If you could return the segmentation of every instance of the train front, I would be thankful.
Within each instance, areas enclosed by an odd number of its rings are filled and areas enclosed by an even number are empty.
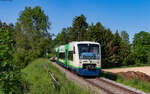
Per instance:
[[[78,70],[78,74],[84,76],[99,76],[100,71],[101,67],[101,51],[100,47],[101,48],[99,43],[92,42],[94,43],[81,43],[77,44],[78,49],[79,61],[79,66],[83,67],[82,68]]]

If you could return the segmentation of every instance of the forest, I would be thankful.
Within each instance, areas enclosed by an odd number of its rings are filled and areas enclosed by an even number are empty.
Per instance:
[[[129,33],[128,35],[127,31],[123,31],[119,32],[117,29],[115,33],[113,33],[109,28],[105,28],[100,22],[98,22],[95,24],[88,24],[86,21],[86,17],[82,14],[79,16],[74,17],[73,21],[72,22],[72,26],[63,28],[61,32],[58,34],[54,40],[52,40],[52,48],[56,48],[55,47],[63,44],[67,44],[68,42],[75,41],[93,41],[97,42],[101,44],[101,48],[102,54],[101,52],[102,58],[102,68],[108,68],[133,65],[139,66],[137,65],[149,65],[150,63],[150,33],[144,31],[140,31],[140,32],[135,34],[134,37],[132,44],[129,40]]]
[[[135,66],[150,65],[150,33],[145,31],[141,31],[135,34],[132,42],[129,41],[129,34],[125,31],[118,31],[118,30],[114,33],[108,28],[104,27],[99,20],[96,24],[92,23],[91,24],[87,23],[86,17],[82,14],[73,18],[71,26],[62,28],[62,31],[56,35],[52,34],[55,32],[49,32],[51,27],[51,23],[49,18],[39,6],[33,8],[29,7],[25,7],[25,9],[20,13],[16,23],[12,25],[12,23],[8,24],[5,22],[0,21],[0,80],[1,88],[3,88],[4,94],[10,94],[10,92],[14,94],[22,94],[26,87],[26,83],[22,76],[23,75],[21,71],[23,69],[27,66],[35,59],[42,57],[50,58],[51,56],[55,56],[55,52],[54,48],[60,45],[66,44],[73,41],[93,41],[97,42],[101,44],[102,58],[102,68],[110,68],[115,67],[128,66],[132,65]],[[51,38],[54,37],[54,39]]]

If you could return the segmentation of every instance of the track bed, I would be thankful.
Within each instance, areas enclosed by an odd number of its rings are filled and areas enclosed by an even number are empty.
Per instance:
[[[103,78],[97,78],[99,77],[91,78],[83,77],[79,76],[74,73],[73,73],[67,69],[64,68],[58,64],[54,62],[51,64],[53,64],[62,72],[64,72],[67,78],[67,79],[71,80],[85,88],[89,88],[96,94],[147,94],[143,92],[127,86],[123,85],[107,79]]]

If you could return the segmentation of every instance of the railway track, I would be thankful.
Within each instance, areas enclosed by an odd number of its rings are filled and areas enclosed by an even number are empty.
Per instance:
[[[83,79],[92,85],[100,89],[103,89],[101,90],[107,94],[115,94],[113,93],[107,89],[100,85],[92,81],[95,79]]]
[[[93,78],[81,77],[64,68],[56,63],[52,63],[63,72],[66,74],[67,78],[68,78],[74,81],[83,85],[83,87],[89,87],[93,90],[101,94],[146,94],[146,93],[135,89],[130,87],[126,86],[123,85],[110,80],[105,78],[97,78],[99,77]]]
[[[106,94],[147,94],[141,91],[137,90],[136,90],[132,88],[119,84],[118,84],[115,82],[113,82],[107,79],[103,78],[85,78],[85,80],[94,86],[98,88],[103,90]]]

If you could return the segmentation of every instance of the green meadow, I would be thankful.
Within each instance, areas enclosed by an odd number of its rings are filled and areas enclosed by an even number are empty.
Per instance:
[[[43,59],[37,59],[35,60],[31,63],[25,68],[21,71],[24,73],[23,75],[28,85],[27,88],[27,92],[28,90],[27,94],[92,94],[95,92],[91,92],[88,88],[88,90],[81,87],[73,82],[66,79],[65,74],[59,71],[55,66],[51,64],[51,62],[47,59],[41,58]],[[56,83],[48,73],[48,71],[52,73],[57,81]],[[47,71],[45,68],[44,70],[43,64],[47,67]]]

